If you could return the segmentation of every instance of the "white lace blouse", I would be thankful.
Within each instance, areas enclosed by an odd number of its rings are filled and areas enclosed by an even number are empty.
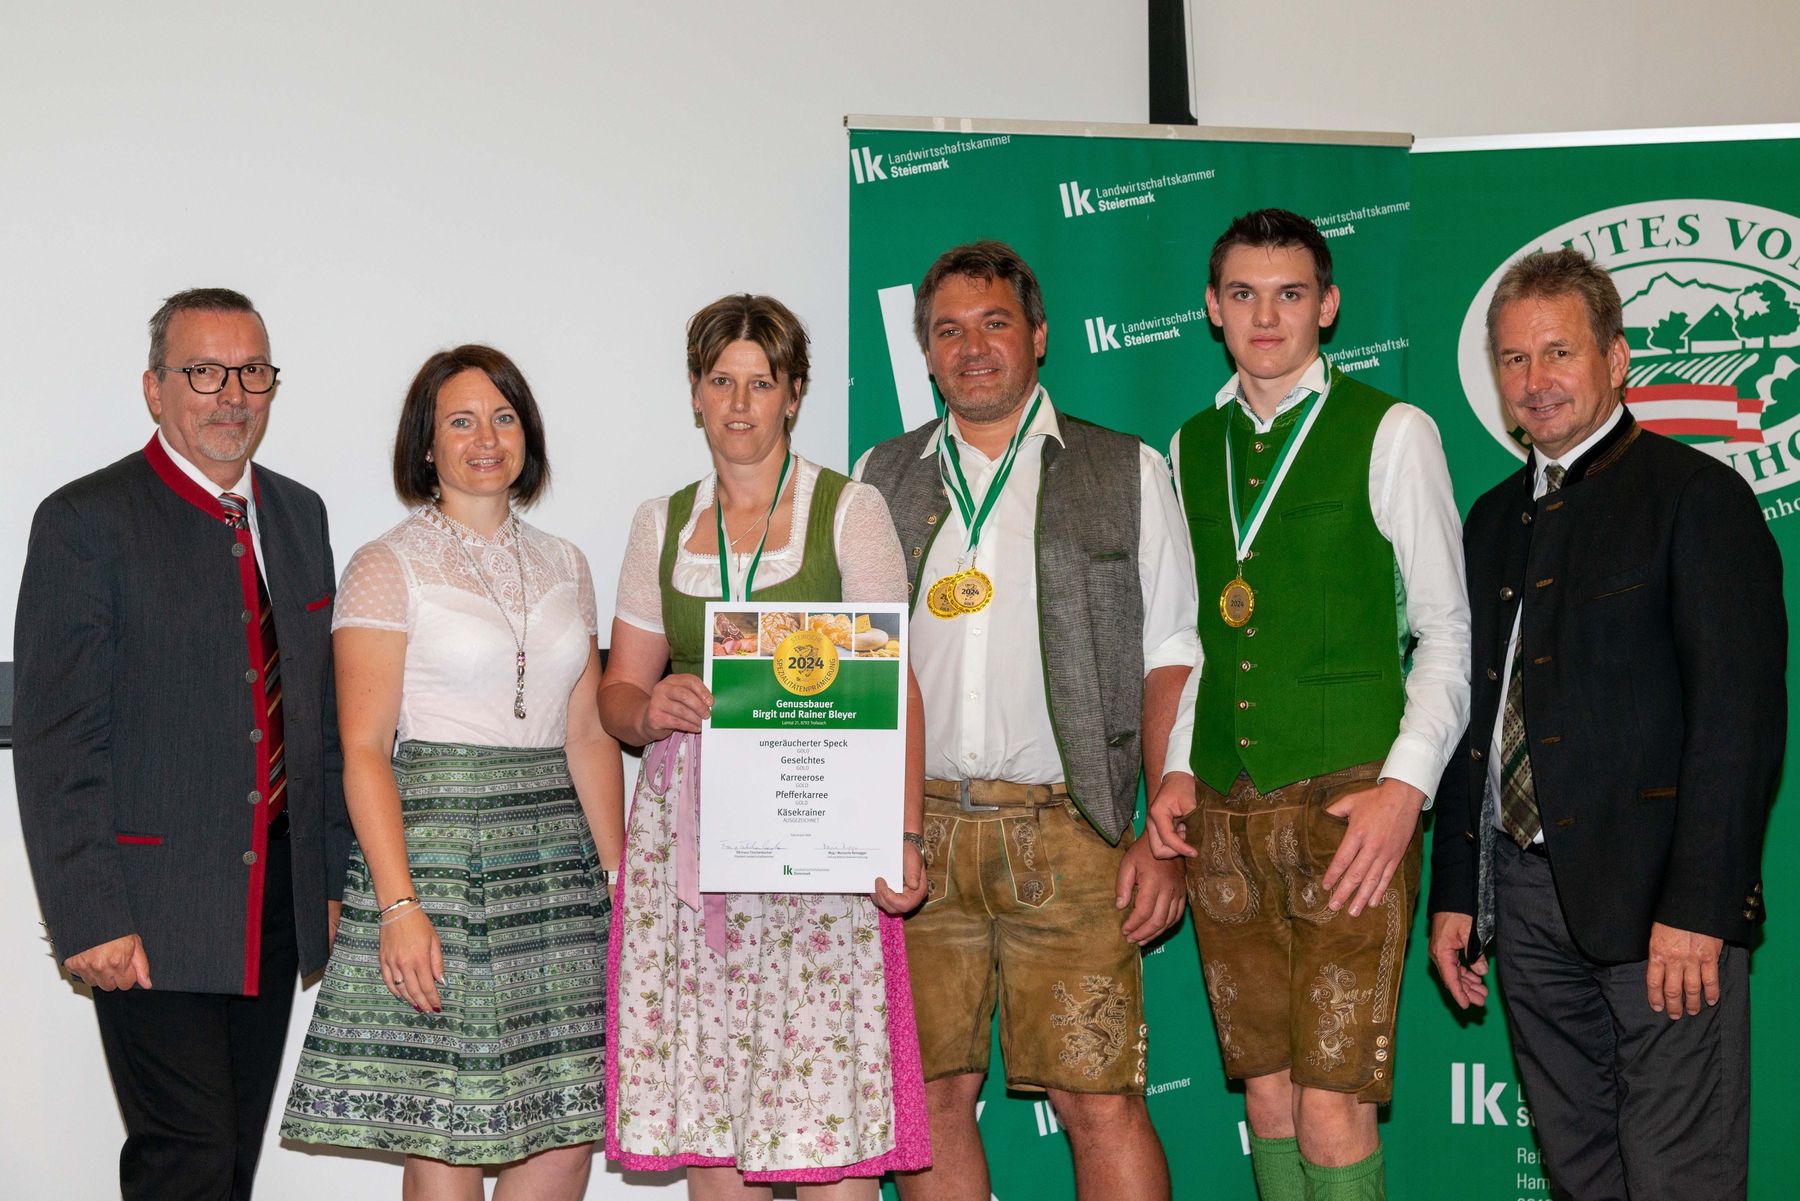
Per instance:
[[[907,597],[907,578],[901,546],[882,495],[871,485],[849,482],[838,500],[833,535],[845,602],[904,602]],[[636,511],[621,570],[615,612],[618,618],[649,632],[663,634],[659,572],[670,498],[666,496],[643,502]],[[758,590],[794,577],[803,564],[807,522],[820,467],[796,455],[789,537],[783,546],[766,550],[757,569],[755,584]],[[696,597],[717,598],[720,593],[720,557],[686,549],[701,514],[713,504],[717,477],[709,474],[700,484],[688,521],[680,532],[680,545],[672,572],[676,590]]]
[[[586,664],[590,637],[597,629],[594,589],[585,556],[571,543],[519,521],[522,536],[516,552],[510,526],[504,524],[491,541],[423,506],[381,537],[359,549],[345,568],[336,599],[333,629],[355,627],[404,632],[408,637],[397,733],[399,739],[522,747],[562,746],[566,739],[568,697]],[[526,638],[525,720],[514,717],[517,632]]]

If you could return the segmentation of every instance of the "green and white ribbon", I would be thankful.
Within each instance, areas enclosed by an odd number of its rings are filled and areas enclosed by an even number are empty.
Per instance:
[[[1003,490],[1026,434],[1041,406],[1044,393],[1040,386],[1015,432],[979,503],[975,499],[960,462],[960,454],[949,431],[948,417],[940,432],[939,476],[957,507],[967,530],[964,561],[971,559],[978,545],[984,526]]]
[[[740,595],[745,600],[751,598],[754,578],[766,545],[773,514],[781,496],[793,462],[793,456],[790,450],[785,456],[775,493],[763,523],[763,534],[747,570]],[[732,600],[731,590],[730,555],[722,514],[723,506],[715,477],[715,512],[718,551],[720,556],[721,600],[727,602]]]
[[[1272,501],[1284,482],[1300,447],[1306,440],[1322,411],[1329,387],[1325,391],[1313,393],[1304,404],[1294,431],[1285,442],[1278,456],[1274,470],[1260,494],[1253,499],[1249,514],[1241,523],[1235,489],[1235,474],[1231,442],[1231,422],[1226,422],[1224,443],[1226,480],[1228,491],[1228,505],[1240,573],[1254,541],[1272,506]]]

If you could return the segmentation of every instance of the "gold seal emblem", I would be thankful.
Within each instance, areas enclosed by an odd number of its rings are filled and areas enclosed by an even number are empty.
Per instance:
[[[815,629],[795,630],[783,638],[777,647],[773,662],[773,669],[776,679],[787,692],[809,697],[823,691],[835,680],[839,669],[839,656],[836,646],[825,632]]]
[[[1247,624],[1254,612],[1255,604],[1255,593],[1240,575],[1225,585],[1219,597],[1219,611],[1226,624],[1233,628],[1240,628]]]
[[[952,593],[956,607],[960,612],[973,614],[986,607],[992,599],[994,591],[992,581],[984,572],[972,568],[954,577]]]
[[[928,592],[926,600],[928,611],[938,618],[947,619],[956,617],[959,613],[953,597],[953,588],[956,576],[946,576],[936,581]]]

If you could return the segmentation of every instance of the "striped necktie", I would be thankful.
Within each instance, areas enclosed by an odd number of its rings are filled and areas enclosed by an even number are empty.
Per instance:
[[[284,731],[279,651],[272,604],[259,564],[256,573],[259,618],[258,631],[267,714],[266,736],[268,768],[266,786],[263,790],[267,806],[267,820],[272,822],[283,810],[285,803]],[[225,513],[225,523],[235,530],[248,529],[247,502],[243,496],[226,491],[218,496]]]
[[[1542,829],[1535,793],[1535,784],[1526,736],[1522,697],[1523,623],[1521,614],[1519,626],[1520,634],[1515,644],[1509,673],[1502,727],[1500,812],[1502,828],[1522,849],[1534,842]],[[1546,492],[1556,492],[1562,485],[1566,468],[1552,464],[1545,468]]]

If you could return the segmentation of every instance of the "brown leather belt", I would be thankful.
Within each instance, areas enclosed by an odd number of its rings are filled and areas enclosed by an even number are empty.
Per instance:
[[[1065,803],[1069,795],[1066,784],[1025,784],[1000,780],[928,780],[924,784],[925,795],[929,798],[956,802],[961,810],[968,812],[989,812],[1004,807],[1034,808]]]

